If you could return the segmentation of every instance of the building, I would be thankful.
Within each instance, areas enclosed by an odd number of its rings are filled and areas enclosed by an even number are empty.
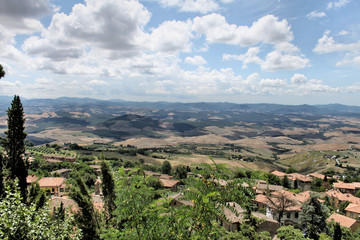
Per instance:
[[[314,178],[310,177],[297,173],[290,173],[292,174],[287,174],[289,180],[292,187],[295,188],[297,184],[297,188],[301,189],[301,191],[307,191],[311,190],[312,183],[313,179]]]
[[[325,175],[315,172],[316,173],[312,173],[308,174],[308,176],[314,178],[312,179],[318,178],[322,180],[326,179],[325,178]]]
[[[43,155],[43,159],[47,162],[75,162],[77,158],[73,157],[59,156],[55,155]]]
[[[333,188],[336,190],[338,190],[343,193],[349,193],[355,196],[357,191],[360,190],[360,183],[358,182],[349,183],[345,183],[340,181],[341,182],[335,183],[333,184]]]
[[[360,205],[360,198],[358,198],[349,193],[344,194],[338,190],[333,189],[326,192],[327,195],[330,199],[330,203],[337,209],[338,209],[341,202],[347,201],[354,204]]]
[[[61,177],[68,178],[69,173],[73,170],[70,169],[61,169],[57,170],[53,171],[52,170],[51,175],[59,175]]]
[[[65,195],[67,192],[64,190],[69,189],[65,184],[65,181],[66,179],[62,177],[44,177],[38,181],[40,188],[45,190],[48,194],[55,196]],[[60,188],[62,189],[60,193]]]
[[[349,228],[354,232],[358,229],[360,228],[360,222],[359,222],[356,220],[345,216],[340,214],[334,213],[326,220],[330,222],[333,221],[339,223],[340,225],[344,227]]]
[[[270,173],[276,176],[281,179],[285,178],[283,177],[287,175],[286,173],[279,171],[276,170]]]
[[[172,190],[170,191],[177,192],[177,187],[180,182],[181,181],[169,179],[159,179],[164,188],[167,188]]]
[[[222,226],[228,231],[239,231],[240,227],[244,220],[244,212],[245,212],[238,203],[234,202],[228,202],[223,208],[222,206],[223,216],[218,217],[220,218],[221,227]],[[266,215],[256,212],[252,212],[252,215],[256,217],[261,219],[261,220],[257,229],[257,232],[261,232],[266,231],[270,233],[273,237],[275,235],[277,230],[280,226],[279,222],[266,216]]]
[[[38,181],[38,177],[33,174],[32,175],[28,175],[26,178],[26,180],[28,188],[32,185],[30,184],[32,184]]]
[[[345,208],[346,216],[359,221],[360,219],[360,205],[351,203]]]

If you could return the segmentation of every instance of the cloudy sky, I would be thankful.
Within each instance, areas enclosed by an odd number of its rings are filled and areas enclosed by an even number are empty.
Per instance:
[[[340,103],[360,106],[360,1],[356,0],[168,0],[87,0],[83,1],[59,0],[0,0],[0,64],[5,68],[6,76],[0,80],[0,95],[19,95],[26,98],[52,98],[64,96],[104,99],[120,99],[136,101],[224,101],[242,103],[252,103],[259,102],[289,104],[311,104]]]

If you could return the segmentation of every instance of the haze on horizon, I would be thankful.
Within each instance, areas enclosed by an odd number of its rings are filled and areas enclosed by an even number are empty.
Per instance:
[[[318,104],[337,103],[360,106],[360,20],[359,16],[360,2],[353,0],[294,1],[290,0],[140,0],[95,0],[75,1],[45,0],[0,0],[0,64],[5,68],[6,76],[0,80],[0,96],[10,96],[15,94],[28,98],[87,97],[98,99],[120,99],[133,101],[212,102],[303,104]]]

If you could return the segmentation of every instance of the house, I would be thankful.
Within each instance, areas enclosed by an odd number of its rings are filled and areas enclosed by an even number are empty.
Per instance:
[[[288,178],[290,181],[291,186],[294,188],[295,188],[297,184],[297,188],[301,189],[301,191],[307,191],[311,190],[312,183],[313,179],[314,178],[310,177],[297,173],[290,173],[292,174],[287,174]]]
[[[45,177],[41,179],[38,182],[41,189],[45,189],[45,191],[49,194],[56,196],[59,196],[60,189],[60,186],[63,190],[61,191],[63,191],[62,193],[65,193],[65,187],[66,189],[65,181],[66,179],[62,177]]]
[[[144,172],[146,176],[150,176],[159,177],[161,176],[161,173],[159,173],[151,171],[145,170]]]
[[[38,181],[38,177],[33,174],[32,175],[28,175],[26,178],[26,180],[28,188],[30,187],[32,183],[34,183]]]
[[[359,189],[360,191],[360,183],[358,182],[349,183],[345,183],[340,181],[341,182],[335,183],[333,184],[333,188],[336,190],[338,190],[343,193],[349,193],[355,196],[356,193]]]
[[[344,227],[349,228],[354,232],[358,229],[360,228],[360,222],[359,222],[356,220],[345,216],[337,213],[334,213],[326,220],[330,222],[333,221],[339,223],[340,225]]]
[[[63,208],[69,211],[75,212],[79,210],[79,208],[77,204],[74,200],[68,198],[62,197],[51,197],[49,201],[49,206],[50,210],[55,210],[55,209],[60,207],[61,203],[63,204]]]
[[[59,175],[61,177],[68,178],[69,173],[73,170],[70,169],[61,169],[57,170],[53,171],[52,170],[51,175]]]
[[[164,188],[172,189],[170,190],[174,192],[178,191],[177,190],[177,187],[180,182],[181,181],[169,179],[159,179]]]
[[[75,162],[76,158],[74,157],[59,156],[55,155],[43,155],[43,159],[47,162]]]
[[[257,195],[254,201],[260,211],[266,212],[266,216],[267,216],[274,220],[278,220],[280,212],[283,210],[280,225],[291,225],[298,226],[299,222],[299,214],[302,209],[302,205],[308,197],[305,195],[297,194],[283,190],[280,191],[274,192],[269,196],[266,196],[261,194]]]
[[[314,178],[312,179],[318,178],[322,180],[326,179],[325,178],[325,175],[315,172],[316,173],[312,173],[308,174],[308,176]]]
[[[281,179],[285,178],[283,177],[287,175],[286,173],[279,171],[276,170],[270,173],[276,176]]]
[[[360,205],[351,203],[345,208],[346,216],[354,219],[359,221],[360,219]]]
[[[190,201],[186,200],[182,200],[183,196],[184,197],[181,193],[178,193],[176,194],[168,197],[171,199],[172,199],[170,203],[170,206],[175,207],[179,207],[185,205],[185,206],[189,206],[193,207],[194,205],[194,203]]]
[[[245,212],[238,203],[234,202],[229,202],[224,206],[222,207],[223,215],[224,216],[219,217],[220,219],[221,226],[222,226],[228,231],[232,231],[234,232],[240,230],[240,226],[243,222],[244,212]],[[277,230],[280,226],[279,222],[270,218],[263,214],[255,212],[252,212],[252,215],[256,217],[261,219],[260,223],[257,229],[257,232],[268,231],[273,236],[275,235]]]
[[[280,191],[284,189],[283,186],[277,185],[267,184],[262,183],[258,183],[257,185],[253,187],[255,190],[257,195],[258,194],[264,194],[268,192],[271,192]]]
[[[333,189],[326,192],[327,196],[329,196],[330,200],[330,203],[337,209],[339,208],[339,204],[342,202],[347,201],[354,204],[360,205],[360,198],[358,198],[348,193],[345,194],[341,192],[338,190]]]

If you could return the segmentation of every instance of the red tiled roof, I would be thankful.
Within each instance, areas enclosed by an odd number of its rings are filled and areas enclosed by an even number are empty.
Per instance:
[[[45,177],[41,179],[40,178],[39,183],[40,187],[58,187],[62,185],[65,181],[65,178],[59,177]]]
[[[276,170],[272,172],[271,173],[279,177],[283,177],[287,174],[286,173],[279,171]]]
[[[312,177],[314,178],[318,178],[323,179],[325,178],[325,175],[315,172],[316,173],[312,173],[308,175]]]
[[[159,179],[163,186],[167,188],[171,188],[178,184],[179,182],[178,180],[166,179]]]
[[[339,223],[341,226],[349,228],[357,222],[356,220],[339,214],[335,213],[334,213],[326,220],[329,221],[333,220],[335,222]]]
[[[326,192],[326,194],[330,197],[332,197],[338,199],[340,201],[348,201],[352,203],[360,205],[360,198],[358,198],[348,193],[346,194],[342,193],[338,190],[334,190],[334,189]]]
[[[348,189],[355,190],[355,185],[352,183],[348,183],[340,182],[338,183],[334,183],[333,185],[335,189]]]
[[[299,180],[303,182],[312,182],[313,180],[312,178],[298,173],[292,173],[287,175],[289,179],[295,180]]]
[[[29,184],[36,182],[38,179],[38,177],[34,175],[28,175],[26,178],[26,182]]]
[[[360,214],[360,205],[355,204],[351,203],[345,208],[345,211],[347,211]]]

